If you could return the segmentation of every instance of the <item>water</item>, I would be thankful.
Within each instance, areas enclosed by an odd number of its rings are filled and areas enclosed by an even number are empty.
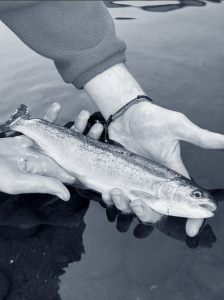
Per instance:
[[[222,201],[214,218],[208,220],[218,240],[211,249],[199,247],[193,250],[187,247],[183,241],[174,238],[183,239],[181,226],[178,222],[164,234],[155,230],[148,239],[135,239],[132,232],[137,224],[135,219],[127,233],[119,233],[116,229],[116,223],[108,223],[104,208],[97,203],[90,200],[90,205],[71,190],[73,195],[69,203],[58,201],[41,209],[42,205],[49,199],[49,195],[21,195],[7,197],[1,193],[0,202],[0,257],[1,261],[0,274],[0,299],[55,299],[70,300],[75,299],[100,300],[115,299],[146,300],[223,299],[224,286],[223,281],[224,272],[223,243],[224,205]],[[223,34],[224,26],[223,17],[224,5],[217,1],[140,1],[121,1],[117,8],[111,4],[109,10],[115,20],[117,35],[125,39],[128,45],[127,56],[127,66],[149,96],[160,106],[182,112],[192,121],[199,126],[224,135],[223,111],[224,89],[223,53],[224,45]],[[52,62],[38,55],[25,46],[7,27],[0,23],[0,55],[1,59],[0,74],[0,94],[1,104],[0,119],[5,120],[20,103],[26,104],[34,117],[42,117],[51,103],[57,101],[62,104],[62,111],[57,123],[61,125],[73,120],[83,108],[88,108],[92,114],[97,109],[84,92],[64,83],[58,74]],[[224,188],[224,155],[222,150],[205,150],[183,142],[181,146],[183,160],[190,174],[198,184],[206,188]],[[124,3],[130,6],[120,6]]]

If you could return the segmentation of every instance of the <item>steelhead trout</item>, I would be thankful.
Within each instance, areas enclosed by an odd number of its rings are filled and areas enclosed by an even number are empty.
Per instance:
[[[77,179],[78,187],[91,189],[101,193],[109,191],[113,188],[121,188],[131,201],[141,199],[154,210],[162,214],[190,218],[205,218],[212,217],[214,212],[217,208],[217,204],[210,193],[182,175],[157,163],[121,148],[92,139],[79,133],[41,119],[32,118],[26,106],[21,104],[7,122],[0,126],[0,132],[4,132],[13,130],[18,131],[35,141],[40,150],[45,154],[53,159],[62,167],[69,172]]]

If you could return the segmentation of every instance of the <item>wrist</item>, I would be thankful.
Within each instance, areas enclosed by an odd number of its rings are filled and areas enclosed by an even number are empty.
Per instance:
[[[146,95],[142,89],[126,68],[124,64],[118,64],[98,75],[85,84],[84,88],[87,93],[99,109],[106,120],[107,120],[109,116],[115,113],[126,104],[135,98],[139,95]]]
[[[149,111],[151,115],[155,109],[156,106],[149,102],[141,102],[132,106],[123,114],[110,123],[109,128],[108,126],[109,138],[113,140],[114,140],[119,143],[127,149],[133,152],[137,152],[133,149],[133,137],[131,131],[131,127],[137,127],[142,126],[142,119],[146,112]]]

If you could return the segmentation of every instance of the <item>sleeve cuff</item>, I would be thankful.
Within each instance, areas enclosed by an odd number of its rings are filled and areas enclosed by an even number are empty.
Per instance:
[[[125,52],[123,51],[117,53],[111,57],[108,58],[104,61],[85,72],[78,76],[75,80],[71,82],[77,89],[81,90],[86,83],[101,73],[112,67],[117,64],[125,62],[126,60]]]

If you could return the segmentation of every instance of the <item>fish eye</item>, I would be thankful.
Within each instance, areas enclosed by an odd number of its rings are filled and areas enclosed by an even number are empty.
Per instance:
[[[200,191],[194,191],[194,193],[193,193],[195,198],[202,198],[202,192]]]

